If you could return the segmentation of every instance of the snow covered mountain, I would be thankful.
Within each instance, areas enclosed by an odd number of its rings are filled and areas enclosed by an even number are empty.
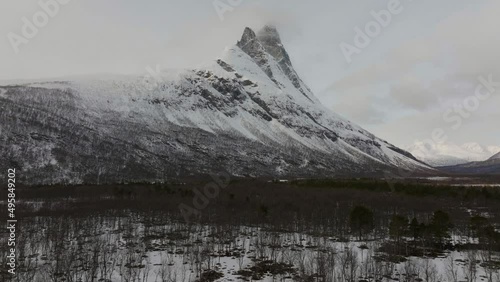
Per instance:
[[[486,160],[494,154],[500,152],[500,146],[484,146],[474,142],[457,145],[450,143],[440,143],[432,144],[420,141],[416,141],[412,146],[407,149],[410,153],[419,159],[433,166],[448,166],[469,163],[469,162],[482,161]]]
[[[500,150],[499,153],[496,154],[489,159],[490,160],[499,160],[500,158]]]
[[[407,152],[392,145],[330,111],[321,104],[297,74],[274,26],[266,26],[257,33],[247,28],[239,42],[226,50],[220,58],[200,68],[188,70],[166,71],[154,76],[128,76],[60,79],[56,81],[35,81],[0,87],[0,157],[3,161],[0,166],[18,168],[24,181],[31,183],[79,183],[83,182],[152,181],[164,178],[223,172],[243,176],[292,177],[329,176],[383,176],[384,172],[407,170],[425,173],[434,171]]]
[[[456,173],[462,175],[479,175],[483,176],[490,175],[500,175],[500,153],[497,154],[488,159],[484,161],[480,161],[470,162],[463,164],[456,165],[452,166],[448,166],[440,167],[440,170],[452,173]]]

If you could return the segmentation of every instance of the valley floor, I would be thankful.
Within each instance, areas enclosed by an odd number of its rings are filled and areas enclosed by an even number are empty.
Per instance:
[[[500,188],[490,185],[482,187],[447,182],[436,185],[435,180],[387,181],[364,179],[308,179],[289,181],[215,178],[174,183],[29,187],[18,187],[17,215],[19,224],[16,249],[17,277],[7,274],[5,256],[0,258],[2,281],[283,281],[500,281],[500,249],[499,214]],[[7,253],[7,236],[1,236],[0,251]],[[1,210],[7,210],[6,203],[1,202]]]

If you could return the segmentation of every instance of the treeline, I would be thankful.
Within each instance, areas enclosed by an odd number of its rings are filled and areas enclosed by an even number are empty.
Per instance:
[[[168,214],[173,220],[203,223],[219,223],[240,225],[259,226],[271,229],[323,235],[335,234],[338,238],[360,237],[359,230],[353,231],[351,213],[357,205],[365,207],[373,213],[372,229],[368,232],[360,231],[371,238],[382,238],[388,235],[390,225],[395,222],[406,227],[402,219],[393,218],[394,214],[404,217],[414,226],[418,225],[422,234],[435,233],[430,226],[422,226],[422,223],[428,224],[438,217],[435,211],[443,210],[455,227],[451,229],[458,234],[469,235],[470,217],[470,210],[480,213],[487,212],[492,215],[498,214],[500,207],[495,199],[458,200],[454,197],[441,196],[437,197],[421,197],[395,192],[380,193],[377,189],[359,189],[354,186],[368,187],[368,181],[360,180],[358,184],[352,180],[343,189],[336,185],[323,187],[298,185],[294,183],[275,183],[258,180],[232,180],[213,197],[205,197],[206,205],[200,208],[193,205],[201,200],[204,187],[212,183],[199,179],[188,183],[170,183],[91,186],[84,185],[70,186],[31,187],[21,189],[22,199],[27,202],[40,202],[35,211],[29,204],[21,202],[19,208],[20,216],[44,215],[51,216],[100,212],[126,215],[129,211],[158,214]],[[492,216],[489,220],[491,225],[499,224],[498,218]],[[191,210],[187,217],[182,212],[181,206]],[[436,191],[442,187],[431,187]]]
[[[441,210],[437,210],[428,218],[427,222],[421,222],[416,216],[410,219],[407,215],[393,214],[387,227],[388,232],[388,236],[392,241],[390,245],[393,249],[391,251],[399,254],[404,252],[404,256],[413,255],[424,255],[424,250],[441,251],[459,248],[467,248],[471,247],[472,243],[468,242],[462,245],[461,242],[453,242],[451,237],[454,227],[453,221],[448,213]],[[494,251],[500,251],[500,232],[496,231],[494,226],[487,217],[476,215],[469,217],[469,224],[460,227],[466,232],[454,232],[470,239],[476,239],[477,243],[475,246],[478,249]],[[349,219],[351,234],[357,236],[358,240],[367,239],[369,234],[373,231],[376,226],[374,216],[375,212],[364,206],[356,206],[350,211]]]
[[[439,185],[423,181],[420,183],[416,182],[400,181],[369,179],[306,179],[302,180],[296,180],[289,182],[293,185],[306,188],[316,187],[332,189],[348,189],[364,191],[389,193],[390,192],[398,193],[411,196],[424,197],[447,197],[456,199],[469,201],[485,199],[500,201],[500,187],[492,186],[477,187],[467,186],[455,186],[448,184],[441,184]]]

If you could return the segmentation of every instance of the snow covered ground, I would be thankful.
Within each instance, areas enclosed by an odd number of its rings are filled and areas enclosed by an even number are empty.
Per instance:
[[[104,224],[94,235],[88,234],[64,241],[67,246],[65,251],[41,248],[37,256],[27,256],[26,260],[32,261],[31,266],[35,276],[30,276],[26,273],[19,275],[19,281],[45,281],[54,275],[67,281],[88,281],[90,272],[101,281],[185,282],[198,281],[339,281],[381,281],[385,282],[396,281],[471,281],[478,282],[482,281],[495,282],[500,281],[500,268],[484,267],[484,261],[499,260],[499,254],[485,251],[448,252],[436,257],[406,257],[404,261],[397,262],[389,259],[381,259],[384,254],[377,251],[383,240],[341,242],[335,237],[317,237],[300,233],[272,232],[255,227],[199,226],[174,224],[162,226],[149,226],[139,223],[126,227],[125,219],[118,219],[112,224]],[[207,268],[222,276],[217,279],[200,280],[207,272]],[[260,273],[252,267],[256,265],[267,265],[268,269]],[[470,241],[469,238],[454,236],[453,241],[460,242]],[[42,229],[40,235],[51,231]],[[165,236],[154,236],[164,231]]]

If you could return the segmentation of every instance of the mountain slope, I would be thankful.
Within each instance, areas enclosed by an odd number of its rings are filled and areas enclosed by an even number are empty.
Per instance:
[[[20,175],[27,183],[67,183],[153,180],[226,171],[233,175],[279,177],[344,176],[383,176],[383,172],[407,170],[423,173],[432,172],[430,168],[416,159],[409,153],[392,145],[333,113],[321,105],[297,74],[275,28],[268,25],[256,34],[247,27],[239,43],[226,50],[220,58],[198,69],[163,72],[156,77],[125,76],[94,78],[76,78],[53,81],[41,81],[0,87],[0,157],[5,161],[0,166],[15,167],[22,171]]]
[[[463,174],[476,175],[500,175],[500,152],[499,152],[488,159],[484,161],[479,161],[466,163],[453,166],[447,166],[439,168],[445,171],[455,173]]]
[[[500,146],[484,146],[474,142],[457,145],[450,143],[430,144],[420,141],[416,141],[412,146],[407,149],[410,153],[419,159],[433,166],[448,166],[468,163],[474,161],[483,161],[488,159],[493,154],[500,152]]]
[[[500,159],[500,152],[496,154],[489,159],[490,160],[496,160]]]
[[[463,175],[500,175],[500,158],[492,158],[486,161],[476,162],[472,162],[458,165],[454,166],[450,166],[440,167],[441,170],[453,173],[457,173]]]

